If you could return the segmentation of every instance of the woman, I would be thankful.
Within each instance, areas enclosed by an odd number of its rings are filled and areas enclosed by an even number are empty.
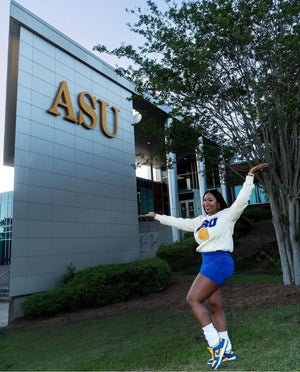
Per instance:
[[[222,285],[225,280],[232,276],[234,269],[234,263],[230,253],[233,251],[233,232],[235,223],[241,215],[243,211],[247,206],[254,184],[253,182],[254,174],[264,168],[268,167],[268,163],[264,163],[251,168],[248,174],[241,190],[237,198],[232,205],[228,208],[221,194],[216,190],[209,190],[204,194],[203,201],[203,208],[208,216],[199,216],[193,219],[186,219],[163,215],[152,212],[138,217],[150,217],[156,219],[162,224],[172,226],[185,231],[193,231],[195,239],[198,244],[197,251],[202,253],[202,263],[200,271],[193,283],[187,296],[187,301],[201,326],[209,346],[208,348],[212,357],[207,363],[212,365],[212,369],[217,369],[223,361],[235,360],[236,358],[232,350],[232,346],[228,335],[226,319],[223,311],[222,292]],[[211,319],[208,310],[204,304],[206,300],[211,314]]]

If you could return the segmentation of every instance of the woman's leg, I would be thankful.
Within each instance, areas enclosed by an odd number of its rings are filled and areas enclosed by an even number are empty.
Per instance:
[[[211,296],[207,299],[207,303],[211,314],[214,325],[218,332],[223,332],[227,330],[227,324],[225,315],[223,309],[222,289],[221,285],[215,292],[211,294]]]
[[[220,287],[207,299],[207,303],[212,317],[213,323],[215,327],[219,334],[220,338],[225,338],[228,342],[227,347],[227,351],[231,350],[232,346],[228,335],[227,328],[227,324],[225,315],[223,309],[222,287]]]
[[[193,283],[191,287],[187,296],[187,301],[193,312],[196,318],[202,327],[204,327],[211,323],[210,317],[208,311],[206,307],[203,303],[217,291],[219,287],[218,285],[208,278],[201,274],[198,274]]]
[[[202,327],[204,334],[210,348],[212,355],[212,369],[217,369],[222,362],[223,356],[227,346],[227,341],[224,339],[220,339],[220,337],[217,330],[211,322],[210,317],[208,311],[206,307],[203,303],[215,293],[220,286],[202,274],[198,274],[193,283],[187,296],[187,301],[191,308],[195,316],[199,322]]]

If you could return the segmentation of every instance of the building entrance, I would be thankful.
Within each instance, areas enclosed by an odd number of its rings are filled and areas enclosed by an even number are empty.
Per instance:
[[[195,204],[194,200],[186,200],[184,201],[180,201],[180,209],[181,217],[184,218],[194,218],[195,216]]]

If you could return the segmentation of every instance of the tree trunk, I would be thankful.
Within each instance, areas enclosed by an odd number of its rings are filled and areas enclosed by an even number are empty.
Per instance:
[[[277,241],[281,262],[283,277],[283,284],[288,285],[293,284],[300,285],[300,247],[296,237],[299,203],[297,199],[289,202],[285,199],[279,201],[274,195],[274,190],[268,193],[273,219],[273,223],[275,230]],[[287,207],[287,214],[284,213]],[[286,221],[283,220],[286,216]]]
[[[292,199],[294,200],[289,201],[289,232],[291,244],[292,253],[293,261],[294,281],[296,285],[300,285],[300,248],[299,241],[297,241],[297,227],[298,222],[297,217],[299,218],[298,215],[299,203],[297,199]]]
[[[288,248],[286,247],[287,243],[284,232],[282,228],[282,226],[279,222],[279,217],[277,211],[275,211],[270,202],[273,218],[273,223],[275,230],[277,241],[280,256],[283,278],[283,284],[288,285],[292,284],[292,277],[288,258],[287,254],[287,250]]]

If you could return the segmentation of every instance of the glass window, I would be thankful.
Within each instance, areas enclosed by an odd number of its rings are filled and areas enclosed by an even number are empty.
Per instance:
[[[156,182],[161,182],[161,171],[159,168],[155,168],[153,167],[151,171],[151,166],[147,165],[141,165],[136,168],[136,177],[139,177],[145,179],[152,180]]]
[[[0,265],[10,265],[11,251],[12,227],[12,209],[13,205],[12,202],[13,196],[13,192],[8,192],[0,194]]]
[[[268,202],[266,196],[264,189],[260,186],[258,185],[253,189],[250,197],[249,204],[255,204],[264,203]],[[233,201],[236,199],[242,187],[243,186],[240,185],[232,187],[232,193]]]
[[[257,191],[258,199],[260,203],[268,203],[267,195],[266,194],[262,186],[258,185],[260,186],[257,186]]]

